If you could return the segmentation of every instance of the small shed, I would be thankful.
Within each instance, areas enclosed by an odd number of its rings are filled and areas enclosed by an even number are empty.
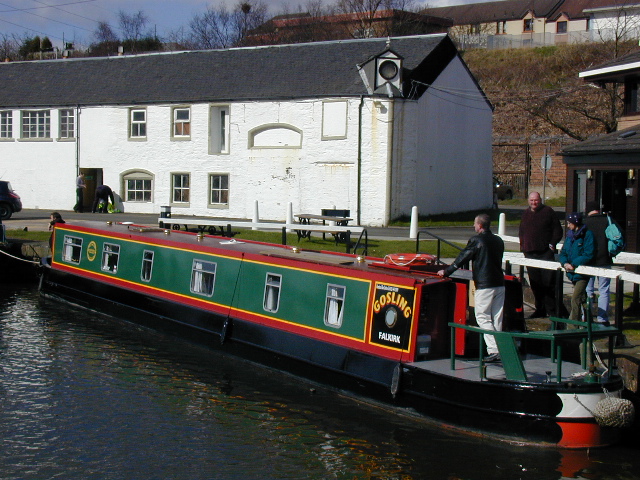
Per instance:
[[[567,168],[567,211],[584,211],[587,201],[598,201],[603,211],[609,212],[625,230],[627,245],[626,251],[638,253],[640,247],[638,243],[639,205],[638,174],[640,167],[640,124],[566,147],[561,151]]]

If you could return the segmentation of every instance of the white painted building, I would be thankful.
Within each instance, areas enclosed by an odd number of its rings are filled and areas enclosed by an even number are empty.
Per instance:
[[[348,209],[361,225],[384,225],[417,205],[421,214],[434,214],[490,207],[492,202],[491,107],[447,35],[386,38],[178,53],[0,64],[0,178],[10,180],[26,207],[69,211],[75,202],[75,178],[80,170],[89,178],[84,208],[91,208],[93,189],[103,183],[113,187],[121,211],[159,214],[161,206],[170,205],[175,214],[250,219],[257,200],[261,220],[285,220],[289,201],[295,213],[318,213],[324,208]]]

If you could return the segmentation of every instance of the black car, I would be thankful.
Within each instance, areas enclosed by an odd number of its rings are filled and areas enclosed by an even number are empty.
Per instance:
[[[511,200],[513,197],[513,187],[505,184],[501,181],[495,177],[493,177],[494,185],[497,195],[499,200]]]
[[[0,219],[5,220],[9,219],[13,213],[22,211],[22,203],[19,195],[13,191],[10,182],[0,180]]]

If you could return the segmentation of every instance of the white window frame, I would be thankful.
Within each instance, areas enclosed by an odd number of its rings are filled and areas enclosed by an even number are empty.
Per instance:
[[[334,284],[327,284],[326,299],[324,317],[324,325],[334,328],[340,328],[342,325],[344,313],[344,304],[346,296],[346,286]]]
[[[141,269],[141,280],[144,282],[149,282],[152,278],[154,255],[154,251],[150,250],[144,250],[143,253]]]
[[[179,139],[183,140],[191,138],[191,109],[188,107],[174,107],[172,113],[172,137],[175,139]],[[186,118],[179,118],[179,117],[186,112]]]
[[[9,110],[2,110],[0,113],[0,139],[13,139],[13,111]]]
[[[129,139],[147,139],[147,110],[138,108],[131,108],[129,112]],[[141,113],[144,118],[134,118]]]
[[[209,176],[209,181],[208,202],[209,207],[228,207],[229,203],[230,187],[230,183],[229,174],[225,173],[211,173]],[[218,177],[220,180],[220,186],[214,186],[214,182]],[[218,199],[221,201],[214,201],[214,193],[218,193]],[[226,187],[221,186],[226,177]],[[224,201],[226,195],[226,201]]]
[[[190,204],[191,176],[189,173],[183,172],[173,172],[171,175],[171,204],[179,206],[187,206]],[[180,177],[179,185],[176,185],[177,177]]]
[[[209,134],[209,154],[230,154],[230,149],[229,143],[230,139],[230,105],[210,105]]]
[[[75,117],[73,109],[59,109],[59,139],[71,139],[75,138]]]
[[[21,113],[21,139],[47,139],[51,138],[50,134],[51,120],[50,110],[23,110]]]
[[[111,243],[105,241],[103,244],[101,262],[101,269],[102,271],[115,274],[118,270],[119,259],[120,245]]]
[[[280,294],[282,286],[282,275],[267,272],[265,282],[263,305],[264,310],[271,313],[275,313],[278,311],[279,307]]]
[[[192,271],[190,289],[192,293],[209,297],[213,295],[215,288],[215,279],[217,267],[217,263],[198,259],[194,259],[192,265]]]
[[[82,251],[83,239],[79,237],[69,236],[71,235],[65,235],[64,238],[62,256],[62,261],[69,263],[76,264],[76,265],[80,263]]]
[[[124,193],[124,202],[141,203],[149,203],[153,202],[154,176],[149,172],[141,170],[135,170],[124,173],[122,176],[122,190]],[[131,186],[130,182],[133,182],[133,189]]]

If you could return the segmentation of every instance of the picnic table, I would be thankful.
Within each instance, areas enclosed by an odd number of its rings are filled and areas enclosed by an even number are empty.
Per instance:
[[[337,226],[348,226],[348,223],[354,218],[328,215],[306,214],[298,214],[294,216],[297,217],[299,225],[311,225],[315,221],[322,221],[322,226],[326,225],[326,222],[333,222]],[[311,230],[299,229],[301,230],[296,230],[298,237],[298,241],[302,238],[306,238],[310,239],[311,235]],[[337,241],[344,241],[346,233],[337,231],[335,232],[328,232],[332,234]],[[323,232],[323,240],[327,232]]]

